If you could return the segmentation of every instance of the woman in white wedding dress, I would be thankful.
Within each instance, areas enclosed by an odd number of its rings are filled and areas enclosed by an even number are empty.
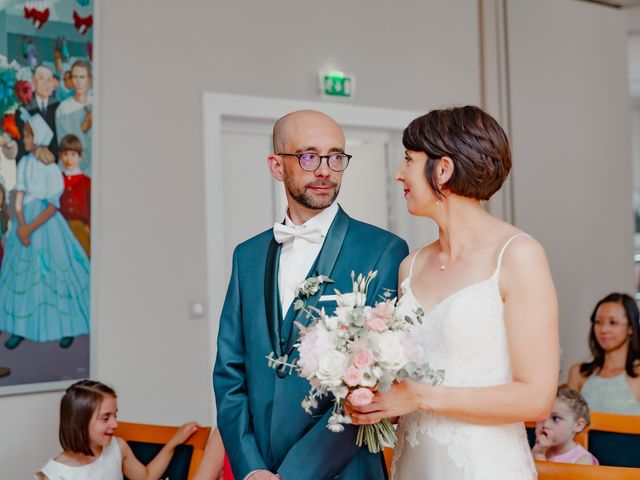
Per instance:
[[[488,199],[501,187],[511,168],[511,157],[507,136],[497,122],[479,108],[468,106],[435,111],[414,120],[404,131],[403,141],[407,154],[395,176],[403,184],[408,209],[411,214],[433,219],[439,225],[439,240],[408,255],[400,267],[401,307],[407,312],[424,310],[423,323],[414,327],[412,335],[432,368],[444,370],[444,382],[438,386],[409,380],[394,384],[390,390],[376,393],[373,403],[364,407],[348,406],[353,422],[359,424],[374,423],[383,418],[400,416],[397,445],[392,466],[392,478],[396,480],[529,480],[537,477],[522,421],[545,419],[553,403],[559,371],[558,313],[556,295],[545,254],[539,243],[513,226],[490,215],[479,202]]]

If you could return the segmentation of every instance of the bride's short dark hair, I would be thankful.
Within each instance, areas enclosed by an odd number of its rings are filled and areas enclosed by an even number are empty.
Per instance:
[[[425,153],[428,158],[425,169],[427,181],[437,196],[443,197],[443,189],[455,194],[481,200],[488,200],[503,184],[511,168],[511,155],[508,138],[496,120],[476,106],[464,106],[438,110],[434,110],[413,120],[403,132],[403,144],[406,150]],[[451,158],[454,164],[454,171],[449,181],[440,188],[436,180],[436,164],[444,156]]]

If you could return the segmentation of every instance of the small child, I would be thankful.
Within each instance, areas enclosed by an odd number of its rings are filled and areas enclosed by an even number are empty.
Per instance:
[[[82,157],[83,147],[81,141],[74,135],[67,135],[61,139],[58,151],[60,156],[64,180],[64,190],[60,199],[60,211],[89,258],[90,258],[90,212],[91,190],[91,179],[82,173],[79,167]]]
[[[122,480],[124,475],[131,480],[158,480],[166,470],[173,455],[175,447],[186,441],[197,430],[198,425],[192,422],[182,425],[175,434],[150,463],[146,466],[139,462],[126,442],[114,435],[118,425],[116,420],[117,410],[116,394],[113,389],[97,381],[83,380],[70,386],[61,399],[59,437],[63,452],[54,459],[50,460],[34,477],[39,480],[76,480],[99,479]]]
[[[536,426],[536,441],[532,451],[535,460],[576,464],[599,465],[598,460],[589,452],[574,441],[574,436],[588,426],[590,422],[590,415],[587,403],[581,393],[566,386],[560,386],[557,391],[556,399],[549,418],[542,422],[538,422]]]

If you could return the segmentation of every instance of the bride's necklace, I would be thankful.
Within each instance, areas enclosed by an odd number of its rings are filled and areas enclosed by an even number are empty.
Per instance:
[[[444,255],[443,252],[438,252],[437,259],[438,259],[439,267],[440,271],[443,272],[446,270],[446,266],[444,261],[443,261],[441,257]]]

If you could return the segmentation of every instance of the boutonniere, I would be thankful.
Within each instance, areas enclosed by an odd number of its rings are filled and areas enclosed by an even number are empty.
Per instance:
[[[323,283],[334,283],[332,279],[324,275],[319,275],[315,276],[309,277],[303,281],[296,287],[295,291],[294,310],[301,310],[304,306],[304,302],[303,298],[306,298],[315,294],[319,291],[320,287]]]

